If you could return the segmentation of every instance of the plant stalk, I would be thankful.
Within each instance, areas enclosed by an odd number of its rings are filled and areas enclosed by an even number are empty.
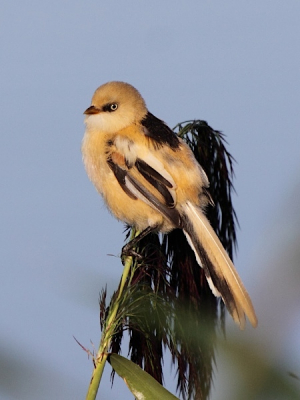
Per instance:
[[[116,323],[117,318],[116,318],[119,308],[121,296],[122,296],[126,282],[130,273],[131,267],[133,261],[131,256],[127,256],[125,260],[124,267],[116,298],[110,305],[109,312],[105,326],[103,330],[99,347],[96,357],[93,358],[94,364],[94,368],[86,397],[86,400],[95,400],[96,398],[99,387],[103,373],[105,364],[107,360],[109,347],[110,347],[111,339],[115,332],[114,331],[118,324]],[[138,236],[139,232],[132,229],[130,240],[137,236]]]

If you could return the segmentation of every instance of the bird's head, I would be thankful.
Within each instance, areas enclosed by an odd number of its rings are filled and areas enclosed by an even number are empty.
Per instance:
[[[145,102],[139,92],[131,85],[123,82],[114,81],[101,85],[95,92],[92,98],[91,106],[83,113],[86,115],[85,122],[88,130],[100,130],[109,133],[113,133],[125,128],[131,124],[140,122],[147,113],[147,110]]]

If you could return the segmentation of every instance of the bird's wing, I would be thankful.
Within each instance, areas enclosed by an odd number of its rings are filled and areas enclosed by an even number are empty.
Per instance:
[[[176,202],[175,183],[172,177],[166,170],[161,162],[152,154],[145,151],[141,153],[141,158],[137,157],[134,163],[130,165],[127,161],[125,155],[115,150],[110,156],[107,161],[110,168],[113,172],[118,182],[125,193],[132,199],[139,199],[146,203],[161,213],[172,222],[176,226],[180,226],[180,219],[179,214],[175,207]]]

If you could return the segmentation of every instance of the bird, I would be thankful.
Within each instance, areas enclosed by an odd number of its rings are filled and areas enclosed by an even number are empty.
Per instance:
[[[134,242],[152,232],[168,233],[175,229],[181,229],[194,252],[198,264],[203,269],[210,288],[215,296],[221,297],[233,319],[244,330],[247,316],[253,327],[257,327],[257,319],[251,299],[242,282],[231,260],[205,215],[205,207],[213,201],[208,193],[209,183],[206,173],[197,161],[188,145],[169,128],[167,124],[148,111],[145,101],[137,89],[127,83],[119,81],[110,81],[97,88],[92,98],[91,104],[85,111],[85,131],[82,143],[82,156],[87,175],[103,198],[108,208],[116,218],[141,232]]]

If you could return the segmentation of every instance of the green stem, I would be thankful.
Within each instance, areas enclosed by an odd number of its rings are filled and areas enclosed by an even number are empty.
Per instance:
[[[115,301],[110,304],[109,314],[102,334],[100,343],[97,355],[94,359],[95,368],[94,368],[90,383],[86,398],[86,400],[95,400],[98,390],[104,369],[107,358],[112,336],[115,334],[114,330],[117,326],[116,321],[116,317],[119,309],[120,301],[127,280],[131,269],[132,261],[132,257],[126,257],[125,263],[121,279],[118,290],[118,294]],[[131,235],[130,239],[140,234],[133,229]]]

